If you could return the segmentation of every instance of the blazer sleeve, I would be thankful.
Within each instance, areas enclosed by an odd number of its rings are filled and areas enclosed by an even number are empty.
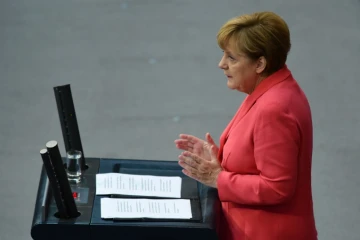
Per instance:
[[[298,167],[298,159],[300,144],[300,131],[296,119],[287,110],[276,104],[270,104],[264,109],[260,111],[256,119],[253,136],[254,146],[254,156],[257,167],[259,171],[259,175],[242,175],[235,172],[222,171],[218,177],[217,184],[220,201],[231,202],[242,204],[257,205],[264,205],[278,204],[286,201],[293,196],[296,187]]]

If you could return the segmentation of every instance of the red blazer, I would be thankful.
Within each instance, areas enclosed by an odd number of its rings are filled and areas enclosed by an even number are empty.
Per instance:
[[[219,159],[224,170],[220,174],[217,182],[219,198],[222,205],[222,214],[219,219],[218,226],[220,240],[317,240],[317,232],[314,219],[311,184],[311,173],[313,140],[311,110],[305,95],[286,66],[284,67],[261,82],[252,94],[247,96],[234,117],[221,135],[220,142]]]

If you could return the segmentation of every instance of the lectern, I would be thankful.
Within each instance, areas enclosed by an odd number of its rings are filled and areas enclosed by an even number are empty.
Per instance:
[[[110,240],[140,240],[144,239],[169,240],[197,240],[201,239],[214,240],[218,239],[215,229],[215,220],[220,209],[220,205],[216,189],[211,188],[199,183],[183,174],[176,161],[163,161],[139,159],[109,159],[88,157],[83,153],[80,167],[83,173],[81,182],[72,182],[67,179],[66,172],[65,158],[61,156],[59,148],[56,141],[49,141],[40,152],[43,163],[38,189],[31,231],[31,235],[34,240],[93,240],[97,239]],[[105,196],[96,196],[96,173],[118,173],[160,176],[177,176],[182,177],[181,198],[190,200],[192,219],[154,219],[148,218],[126,219],[101,219],[100,199]],[[74,148],[83,151],[74,105],[71,94],[70,84],[56,87],[54,89],[66,151]],[[111,195],[105,197],[120,198],[125,197],[120,195]],[[136,198],[136,196],[126,196],[126,198]]]

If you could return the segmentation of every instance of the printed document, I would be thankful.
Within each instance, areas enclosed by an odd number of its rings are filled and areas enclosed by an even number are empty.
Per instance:
[[[101,198],[101,218],[107,219],[120,218],[158,218],[165,219],[192,219],[191,205],[189,199],[134,199],[112,198]]]
[[[181,187],[182,179],[179,177],[165,177],[145,175],[138,175],[115,173],[106,173],[102,174],[96,174],[96,195],[102,195],[117,194],[122,195],[145,196],[178,198],[181,198]]]

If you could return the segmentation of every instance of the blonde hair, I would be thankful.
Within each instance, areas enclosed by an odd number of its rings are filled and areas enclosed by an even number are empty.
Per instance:
[[[290,50],[291,46],[289,29],[285,21],[278,15],[272,12],[256,12],[252,14],[242,15],[229,20],[220,29],[217,35],[217,39],[219,47],[225,50],[231,40],[235,45],[238,53],[244,53],[251,59],[256,60],[261,56],[265,57],[267,64],[264,73],[269,75],[283,67],[286,61],[288,53]]]

